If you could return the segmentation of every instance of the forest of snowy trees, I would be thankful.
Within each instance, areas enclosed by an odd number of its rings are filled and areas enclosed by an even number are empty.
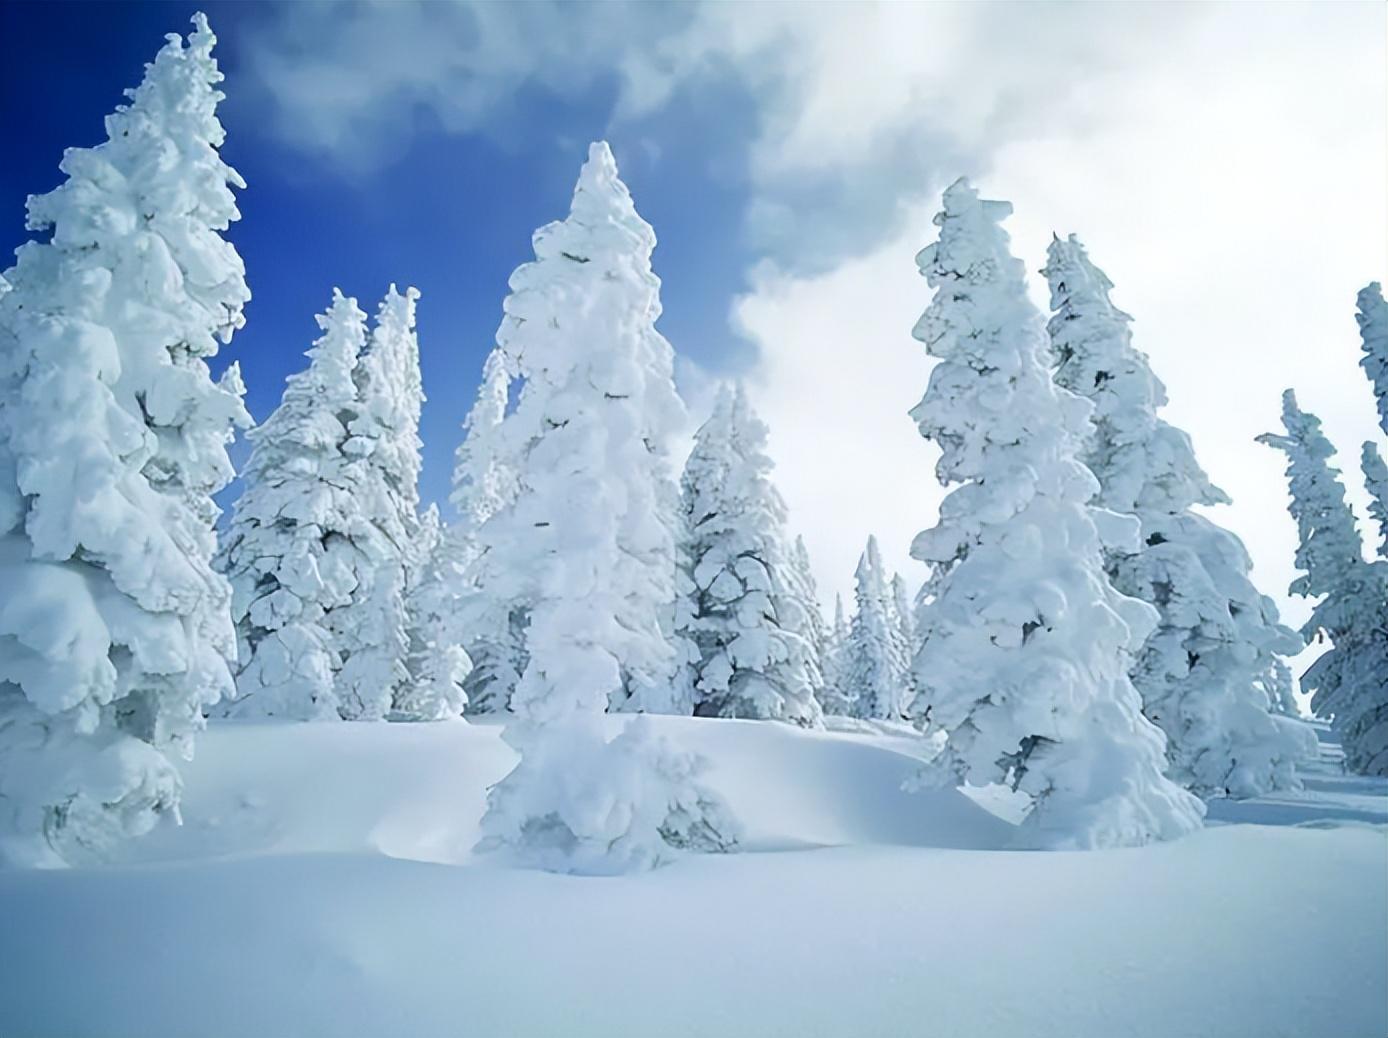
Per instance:
[[[915,785],[1003,785],[1027,801],[1018,846],[1078,849],[1146,844],[1198,830],[1208,802],[1294,788],[1317,743],[1294,701],[1290,659],[1312,644],[1320,653],[1299,678],[1313,714],[1334,725],[1351,771],[1388,776],[1388,467],[1372,441],[1360,456],[1378,535],[1367,550],[1320,422],[1286,391],[1282,431],[1259,438],[1285,455],[1300,574],[1290,591],[1314,601],[1310,620],[1294,632],[1256,585],[1244,544],[1204,509],[1229,500],[1202,469],[1189,436],[1162,417],[1167,392],[1110,293],[1113,286],[1074,235],[1053,240],[1043,272],[1051,314],[1035,306],[1002,224],[1012,210],[961,179],[945,190],[931,239],[918,255],[923,315],[911,333],[936,364],[911,415],[946,496],[909,547],[920,573],[891,573],[868,530],[849,601],[821,602],[806,546],[776,486],[766,427],[742,386],[724,386],[708,414],[689,415],[674,382],[675,350],[658,329],[661,284],[650,263],[656,242],[602,141],[588,149],[567,214],[533,233],[533,258],[513,271],[495,342],[473,396],[456,455],[448,517],[420,500],[422,381],[414,288],[386,285],[374,310],[334,289],[277,408],[254,424],[241,401],[255,369],[213,364],[245,320],[247,272],[229,236],[243,180],[223,160],[215,38],[201,14],[188,37],[170,36],[97,145],[65,153],[62,186],[28,200],[29,241],[0,280],[0,862],[24,866],[92,861],[180,809],[180,768],[204,726],[257,717],[292,723],[422,723],[495,716],[519,762],[488,794],[481,850],[559,872],[614,873],[655,866],[684,851],[736,851],[741,833],[735,811],[703,782],[704,761],[660,736],[642,714],[736,718],[803,727],[878,726],[937,746]],[[1388,437],[1388,306],[1376,282],[1357,297],[1364,365]],[[212,497],[239,478],[240,492],[224,517]],[[237,435],[251,447],[239,474],[227,454]],[[677,448],[686,429],[697,428],[686,459]]]

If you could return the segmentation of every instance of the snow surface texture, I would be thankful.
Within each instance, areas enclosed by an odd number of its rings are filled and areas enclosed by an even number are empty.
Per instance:
[[[1316,716],[1332,718],[1351,769],[1364,774],[1388,775],[1388,688],[1383,677],[1388,671],[1388,561],[1366,562],[1360,537],[1337,470],[1329,464],[1335,452],[1315,415],[1300,410],[1293,391],[1287,390],[1283,402],[1284,435],[1266,434],[1258,439],[1286,453],[1292,516],[1297,523],[1300,541],[1295,560],[1302,573],[1290,586],[1290,592],[1318,600],[1301,632],[1309,643],[1328,638],[1332,644],[1301,677],[1302,689],[1312,693],[1311,706]]]
[[[767,429],[751,410],[742,389],[722,389],[711,415],[698,431],[682,479],[690,585],[689,618],[681,627],[699,651],[693,666],[696,715],[786,720],[810,727],[822,723],[815,687],[818,675],[809,638],[808,602],[794,588],[803,584],[785,535],[786,505],[769,479],[772,463],[766,452]]]
[[[29,199],[27,227],[50,235],[20,247],[0,302],[0,596],[0,861],[79,860],[177,810],[180,782],[168,755],[188,757],[205,708],[230,692],[235,643],[227,582],[211,568],[217,510],[211,496],[233,478],[226,448],[234,427],[249,425],[237,370],[213,383],[206,363],[243,323],[242,309],[249,297],[241,259],[221,234],[239,216],[231,188],[245,185],[217,153],[225,135],[216,115],[221,80],[206,19],[197,14],[188,41],[171,34],[126,104],[106,118],[106,143],[65,152],[61,187]]]
[[[607,709],[688,712],[681,676],[693,647],[676,635],[678,492],[670,473],[669,443],[685,418],[673,381],[673,350],[653,326],[660,312],[659,281],[650,268],[655,233],[637,213],[606,143],[594,143],[578,179],[569,216],[534,233],[535,260],[514,271],[497,340],[524,382],[515,408],[496,430],[518,482],[514,498],[483,522],[477,534],[481,562],[477,582],[494,598],[528,605],[525,668],[511,695],[507,740],[522,753],[517,768],[493,788],[483,826],[486,846],[551,869],[610,873],[655,865],[680,848],[723,849],[735,841],[736,828],[715,799],[698,784],[699,761],[673,751],[641,720],[610,739],[601,722]]]
[[[1147,357],[1131,345],[1131,318],[1110,302],[1111,283],[1073,236],[1051,242],[1046,270],[1054,315],[1048,324],[1056,383],[1094,403],[1094,429],[1082,458],[1099,482],[1096,505],[1140,520],[1137,550],[1108,552],[1107,570],[1117,590],[1158,608],[1159,621],[1140,651],[1132,678],[1142,697],[1144,714],[1165,731],[1171,778],[1202,796],[1248,796],[1296,784],[1296,763],[1316,750],[1310,731],[1293,719],[1273,713],[1263,682],[1275,669],[1279,655],[1296,655],[1302,641],[1279,621],[1275,604],[1249,581],[1252,562],[1239,538],[1192,509],[1229,501],[1199,466],[1189,437],[1157,416],[1167,401],[1165,389],[1150,368]]]
[[[1382,980],[1388,968],[1388,784],[1312,769],[1304,791],[1213,805],[1211,827],[1179,841],[1132,850],[1042,854],[1003,851],[1013,829],[956,790],[907,795],[899,786],[918,766],[919,738],[890,732],[851,735],[756,722],[654,717],[657,732],[710,760],[707,783],[724,794],[747,828],[742,855],[692,856],[652,873],[609,881],[502,868],[471,854],[487,790],[515,761],[494,724],[350,725],[220,722],[199,739],[197,760],[185,768],[184,826],[165,825],[121,848],[126,866],[0,873],[0,1034],[142,1035],[632,1035],[1024,1035],[1028,1038],[1374,1038],[1388,1032]],[[56,990],[54,978],[83,977],[80,991]]]
[[[1141,713],[1141,701],[1128,676],[1132,653],[1156,624],[1156,610],[1115,590],[1103,568],[1102,550],[1135,546],[1137,520],[1088,506],[1099,486],[1078,455],[1092,431],[1090,403],[1053,383],[1044,362],[1049,353],[1042,318],[1027,297],[1021,262],[1012,257],[1000,221],[1012,211],[1009,203],[981,200],[965,180],[950,186],[935,221],[941,236],[916,259],[936,295],[913,333],[938,360],[922,401],[911,411],[923,436],[942,447],[936,473],[943,484],[959,484],[942,500],[939,525],[916,536],[911,554],[933,565],[932,594],[915,668],[918,693],[911,713],[949,738],[927,781],[953,778],[979,786],[1003,781],[1033,800],[1021,840],[1034,847],[1077,848],[1135,844],[1182,835],[1200,826],[1202,804],[1165,777],[1165,738]]]

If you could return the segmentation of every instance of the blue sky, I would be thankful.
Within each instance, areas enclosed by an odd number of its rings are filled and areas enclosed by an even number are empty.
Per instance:
[[[63,148],[100,142],[103,118],[138,80],[167,32],[186,32],[190,13],[205,8],[218,36],[217,58],[227,77],[221,115],[228,134],[223,154],[249,184],[238,196],[243,218],[229,234],[245,261],[253,296],[246,325],[219,360],[240,359],[248,388],[248,406],[259,420],[276,405],[286,375],[298,369],[317,329],[312,315],[327,306],[333,285],[356,297],[369,314],[392,281],[420,288],[419,326],[427,403],[422,425],[426,456],[423,493],[426,500],[446,499],[451,454],[497,325],[509,273],[530,256],[532,230],[564,215],[589,140],[606,136],[616,91],[601,77],[565,97],[544,87],[526,88],[514,99],[510,125],[462,135],[447,133],[426,109],[402,112],[407,127],[367,165],[324,152],[307,155],[275,128],[264,92],[246,83],[247,51],[277,17],[269,4],[20,4],[0,7],[0,88],[8,98],[25,98],[0,109],[0,139],[25,141],[0,166],[0,237],[7,252],[27,238],[23,226],[25,197],[57,186]],[[732,107],[714,91],[676,103],[673,116],[612,135],[622,170],[646,218],[659,227],[658,270],[667,281],[662,327],[684,353],[713,368],[735,366],[750,347],[735,342],[726,319],[733,294],[744,285],[747,258],[735,157],[711,177],[692,128],[716,112],[726,131]]]
[[[1136,339],[1171,392],[1167,418],[1191,433],[1204,466],[1235,500],[1216,517],[1246,540],[1261,584],[1295,620],[1305,605],[1285,597],[1294,543],[1279,458],[1252,438],[1277,425],[1280,390],[1293,385],[1339,446],[1356,504],[1365,499],[1353,474],[1360,441],[1380,435],[1359,359],[1352,300],[1360,285],[1388,277],[1388,62],[1382,48],[1388,13],[1383,3],[1297,4],[523,3],[299,0],[295,3],[206,3],[226,78],[226,156],[249,181],[231,237],[245,259],[254,300],[227,357],[241,359],[253,414],[264,418],[316,332],[312,318],[338,284],[370,313],[390,282],[416,285],[426,393],[424,499],[445,496],[450,462],[513,267],[529,258],[531,231],[563,214],[588,141],[609,139],[642,214],[656,227],[665,318],[693,416],[707,406],[710,378],[740,376],[769,425],[777,479],[827,592],[846,591],[866,534],[877,532],[886,560],[915,582],[923,570],[906,556],[912,534],[932,524],[941,492],[931,474],[935,455],[905,415],[925,387],[929,363],[909,331],[929,299],[912,258],[930,239],[938,191],[962,173],[1017,209],[1009,223],[1015,250],[1035,272],[1052,232],[1078,232],[1116,284],[1115,301],[1136,317]],[[22,243],[24,197],[56,186],[62,148],[100,142],[102,121],[170,32],[187,32],[193,3],[0,4],[0,249]]]

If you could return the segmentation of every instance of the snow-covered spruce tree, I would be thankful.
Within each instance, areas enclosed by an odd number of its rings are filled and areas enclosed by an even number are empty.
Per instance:
[[[1377,549],[1377,555],[1381,558],[1388,559],[1388,466],[1384,462],[1376,445],[1369,440],[1362,445],[1361,454],[1361,466],[1366,488],[1370,496],[1369,511],[1380,533],[1380,542]]]
[[[889,604],[899,647],[898,652],[901,659],[901,667],[906,683],[906,695],[913,698],[911,663],[918,645],[915,609],[904,578],[898,573],[894,573],[889,588]]]
[[[854,716],[856,708],[850,693],[850,677],[849,656],[851,644],[851,627],[845,613],[842,595],[836,593],[833,626],[827,635],[826,646],[823,656],[823,669],[824,681],[820,696],[822,711],[826,716]]]
[[[1349,770],[1367,774],[1388,774],[1388,626],[1388,564],[1364,560],[1360,538],[1337,471],[1329,464],[1334,452],[1315,415],[1300,410],[1293,391],[1287,390],[1282,401],[1285,435],[1265,434],[1258,440],[1286,453],[1291,512],[1301,536],[1295,562],[1302,573],[1290,586],[1291,593],[1319,600],[1301,631],[1308,641],[1330,640],[1331,645],[1301,677],[1302,688],[1312,693],[1311,708],[1315,715],[1329,719],[1340,738]]]
[[[391,715],[394,720],[435,721],[461,716],[468,701],[462,684],[471,668],[471,659],[453,636],[454,580],[456,576],[445,553],[446,535],[437,507],[431,504],[420,518],[419,529],[406,572],[406,602],[408,650],[406,665],[410,678],[396,693]]]
[[[308,352],[309,367],[289,377],[280,405],[248,435],[253,451],[241,474],[243,486],[217,560],[233,587],[232,613],[237,626],[239,649],[236,697],[223,705],[227,714],[325,720],[339,717],[335,680],[340,661],[324,622],[327,612],[350,601],[369,564],[357,544],[360,522],[357,491],[362,479],[361,459],[347,427],[358,409],[353,373],[365,340],[365,315],[354,301],[335,289],[331,307],[316,319],[322,334]]]
[[[718,799],[696,781],[701,764],[655,736],[647,718],[636,718],[609,741],[605,710],[634,701],[653,707],[670,697],[683,656],[659,620],[671,614],[676,591],[676,504],[667,443],[683,421],[683,408],[672,382],[672,349],[656,330],[659,282],[649,267],[655,234],[636,211],[606,143],[594,144],[580,175],[568,217],[535,232],[535,260],[514,271],[498,338],[524,382],[515,410],[502,421],[508,459],[517,477],[516,497],[482,524],[477,541],[492,573],[511,574],[518,584],[505,594],[531,603],[525,635],[526,667],[511,697],[512,720],[504,738],[521,753],[517,767],[490,791],[481,848],[508,851],[523,861],[564,872],[617,872],[657,865],[679,849],[724,850],[735,841],[735,828]]]
[[[362,534],[356,542],[368,558],[350,601],[326,615],[335,650],[343,662],[337,676],[338,709],[344,720],[384,720],[409,680],[406,658],[409,644],[404,597],[411,551],[418,538],[418,478],[420,467],[419,419],[423,398],[415,324],[416,289],[410,288],[400,294],[392,284],[381,304],[364,353],[354,373],[359,410],[349,424],[354,448],[362,451],[362,476],[355,490]]]
[[[793,562],[784,549],[786,506],[770,480],[772,463],[766,452],[767,429],[754,415],[741,390],[722,389],[710,417],[697,432],[681,483],[686,529],[691,602],[687,633],[699,650],[693,668],[697,715],[786,720],[809,727],[822,723],[811,677],[810,646],[802,632],[807,622],[794,592]]]
[[[1259,681],[1272,710],[1286,717],[1300,718],[1300,711],[1295,700],[1293,675],[1290,667],[1282,658],[1274,657],[1268,670]]]
[[[1381,427],[1388,434],[1388,302],[1385,301],[1380,282],[1372,282],[1358,293],[1356,319],[1361,333],[1363,357],[1360,362],[1372,384],[1377,403]]]
[[[204,709],[229,692],[235,646],[229,586],[211,567],[217,511],[210,496],[233,477],[225,447],[232,427],[250,425],[234,382],[213,383],[207,362],[241,325],[248,294],[242,260],[221,234],[239,217],[231,188],[245,185],[217,153],[225,135],[216,115],[221,77],[211,53],[215,39],[201,13],[187,42],[172,34],[124,105],[106,119],[106,142],[64,153],[62,186],[28,200],[28,229],[48,234],[21,247],[0,303],[0,862],[50,865],[99,855],[110,843],[142,832],[179,807],[180,779],[170,756],[189,756]]]
[[[477,534],[485,522],[516,498],[517,482],[514,467],[508,463],[503,426],[512,384],[516,379],[514,362],[500,345],[492,350],[484,365],[482,380],[476,400],[464,422],[465,438],[456,451],[451,500],[458,518],[449,528],[442,546],[457,592],[453,638],[465,646],[473,665],[464,683],[470,713],[487,713],[507,710],[511,693],[525,667],[524,634],[530,606],[525,598],[525,575],[505,572],[481,552]]]
[[[808,550],[802,536],[797,535],[790,549],[790,579],[791,591],[800,613],[797,629],[805,641],[808,649],[807,665],[814,694],[821,702],[824,682],[824,662],[827,649],[828,637]]]
[[[1009,203],[984,200],[962,179],[945,191],[937,241],[922,251],[916,261],[936,294],[913,333],[938,360],[923,399],[911,412],[923,435],[943,450],[935,472],[944,485],[957,484],[941,503],[939,524],[915,537],[912,556],[947,571],[935,582],[928,629],[915,663],[919,691],[912,712],[947,733],[945,745],[925,777],[980,785],[999,781],[1032,797],[1018,840],[1028,846],[1084,848],[1135,844],[1183,835],[1201,825],[1201,802],[1165,777],[1163,733],[1142,716],[1140,699],[1128,676],[1132,653],[1155,624],[1155,610],[1114,590],[1103,568],[1103,544],[1134,543],[1137,522],[1088,507],[1097,483],[1077,457],[1091,432],[1091,405],[1050,380],[1043,319],[1028,299],[1021,263],[1010,255],[1000,221],[1012,211]]]
[[[1136,550],[1109,551],[1106,556],[1108,574],[1117,590],[1157,608],[1160,620],[1138,654],[1132,676],[1142,698],[1144,714],[1166,732],[1170,777],[1202,796],[1255,796],[1274,788],[1298,787],[1295,765],[1315,748],[1312,733],[1300,724],[1272,712],[1261,682],[1277,656],[1300,652],[1300,638],[1279,622],[1276,606],[1250,582],[1251,560],[1238,537],[1193,509],[1229,502],[1200,467],[1189,437],[1157,416],[1167,401],[1165,389],[1131,339],[1130,317],[1110,302],[1111,281],[1091,261],[1075,236],[1051,242],[1046,270],[1054,314],[1048,324],[1056,383],[1094,403],[1093,428],[1081,457],[1100,483],[1094,504],[1140,521]]]
[[[905,708],[908,679],[899,629],[887,586],[875,536],[870,536],[855,573],[855,611],[850,627],[847,649],[843,659],[846,696],[853,704],[854,716],[865,719],[900,719]]]

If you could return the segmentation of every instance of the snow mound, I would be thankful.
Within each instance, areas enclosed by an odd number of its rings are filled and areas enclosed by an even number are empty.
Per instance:
[[[1331,746],[1289,818],[1248,801],[1214,827],[1170,843],[1115,851],[1037,853],[994,850],[1010,841],[1013,827],[957,792],[902,793],[929,746],[893,725],[821,732],[768,722],[650,717],[659,734],[709,760],[708,785],[726,798],[746,828],[745,854],[688,856],[655,872],[618,878],[583,878],[499,867],[472,852],[487,790],[515,763],[497,724],[341,725],[229,722],[211,727],[186,773],[185,821],[127,845],[124,865],[0,875],[0,1034],[211,1035],[233,1033],[468,1035],[848,1035],[1209,1036],[1380,1035],[1388,1032],[1381,980],[1388,969],[1388,783],[1337,776]],[[55,998],[54,978],[83,977],[82,991]]]

